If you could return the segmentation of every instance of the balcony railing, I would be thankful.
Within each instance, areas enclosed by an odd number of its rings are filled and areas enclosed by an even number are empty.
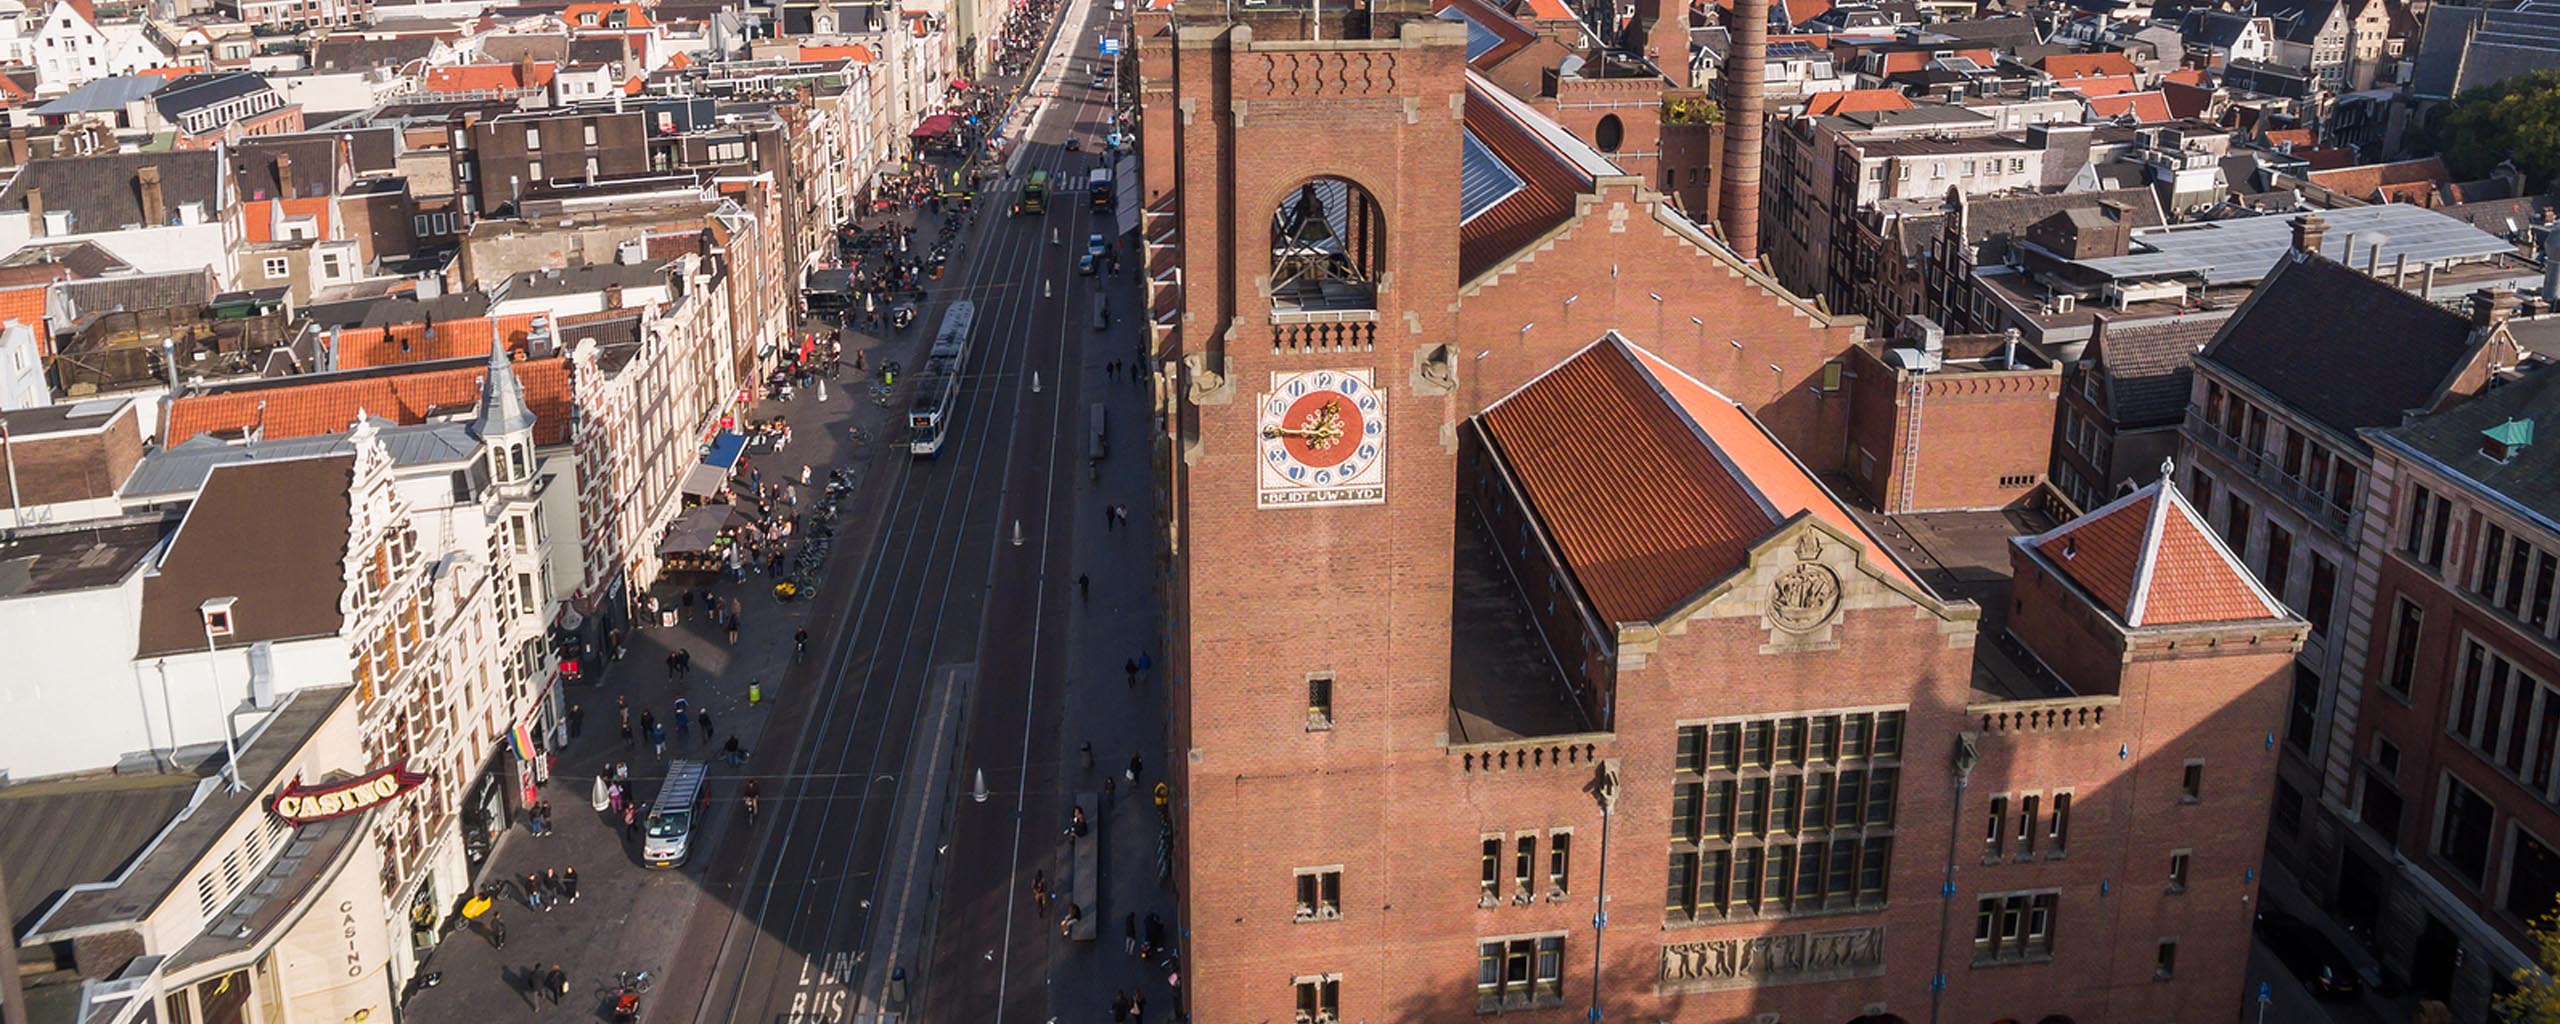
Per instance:
[[[2280,461],[2250,447],[2206,418],[2198,407],[2191,405],[2187,408],[2186,432],[2200,444],[2221,453],[2235,465],[2245,470],[2263,488],[2285,502],[2305,518],[2342,537],[2348,534],[2354,521],[2352,512],[2332,501],[2328,494],[2285,472]]]

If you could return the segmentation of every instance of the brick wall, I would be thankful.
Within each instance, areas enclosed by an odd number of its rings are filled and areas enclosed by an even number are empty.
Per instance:
[[[0,476],[0,506],[41,505],[112,497],[138,462],[142,449],[137,413],[129,406],[100,431],[15,437],[8,445],[11,472]],[[23,493],[12,490],[12,479]]]

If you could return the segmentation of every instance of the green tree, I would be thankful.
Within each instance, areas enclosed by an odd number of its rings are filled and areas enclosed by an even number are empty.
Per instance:
[[[2560,70],[2541,70],[2463,93],[2436,122],[2428,136],[2457,179],[2469,180],[2485,177],[2501,162],[2512,159],[2533,185],[2545,185],[2560,175]]]
[[[2511,977],[2515,990],[2496,998],[2495,1005],[2501,1019],[2519,1024],[2560,1024],[2560,911],[2537,919],[2531,929],[2536,966],[2518,969]]]

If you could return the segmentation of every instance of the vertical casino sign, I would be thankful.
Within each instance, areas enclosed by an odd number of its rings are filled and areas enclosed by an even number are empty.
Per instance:
[[[1383,503],[1387,428],[1386,393],[1375,385],[1374,370],[1320,369],[1272,374],[1271,389],[1259,397],[1257,431],[1257,505],[1263,509]]]

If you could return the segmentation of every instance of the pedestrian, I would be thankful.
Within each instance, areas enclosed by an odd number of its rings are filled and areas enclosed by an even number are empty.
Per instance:
[[[578,899],[579,894],[577,873],[574,866],[563,867],[560,882],[562,893],[568,902],[574,904]]]
[[[734,647],[737,642],[741,622],[739,616],[733,612],[728,616],[725,625],[728,644]]]
[[[557,868],[546,868],[542,875],[541,882],[546,891],[546,899],[555,905],[561,901],[563,895]]]
[[[1084,599],[1089,598],[1089,575],[1080,572],[1077,581],[1080,599]]]
[[[1069,839],[1084,837],[1089,831],[1089,819],[1081,804],[1073,806],[1067,832]]]
[[[540,911],[545,909],[543,894],[539,884],[538,874],[528,873],[522,883],[525,900],[528,909]]]
[[[1045,916],[1050,902],[1050,896],[1048,884],[1045,878],[1045,871],[1035,871],[1035,877],[1031,886],[1032,899],[1036,914]]]
[[[1126,771],[1127,778],[1134,783],[1141,775],[1143,768],[1143,761],[1141,755],[1133,753]]]
[[[1148,671],[1151,667],[1151,656],[1142,650],[1136,657],[1137,668],[1140,673]]]
[[[745,755],[737,737],[733,735],[725,741],[723,749],[725,757],[731,765],[742,765]]]
[[[1129,994],[1124,990],[1116,991],[1112,1004],[1111,1012],[1113,1021],[1117,1024],[1125,1024],[1130,1004]]]
[[[645,735],[655,733],[658,724],[652,711],[644,709],[641,714],[640,721],[640,730]]]
[[[1139,931],[1138,919],[1135,913],[1131,912],[1124,916],[1124,954],[1134,956],[1138,955]]]
[[[1135,659],[1124,659],[1124,671],[1128,686],[1132,688],[1136,685],[1137,665]]]
[[[629,778],[629,767],[628,762],[617,762],[614,767],[615,779],[617,783],[623,785],[627,790]]]
[[[680,655],[676,652],[670,652],[665,659],[667,675],[668,680],[672,682],[679,678],[682,671]],[[691,603],[687,601],[688,608]]]
[[[1147,914],[1145,921],[1145,938],[1141,949],[1143,955],[1151,957],[1154,953],[1163,950],[1165,945],[1164,924],[1158,915],[1152,911]]]
[[[663,761],[665,755],[666,733],[663,726],[653,726],[650,735],[654,754]]]
[[[1133,992],[1130,1016],[1130,1024],[1143,1024],[1145,1017],[1145,1001],[1142,989]]]
[[[705,708],[696,711],[696,721],[704,737],[707,742],[715,738],[712,714]]]
[[[692,661],[692,657],[688,648],[679,648],[677,652],[679,656],[679,670],[680,677],[689,678]]]
[[[633,725],[629,708],[623,707],[619,713],[621,736],[627,748],[631,745],[635,737]]]
[[[625,837],[626,843],[637,838],[639,827],[638,822],[637,803],[633,802],[625,805],[622,810]]]
[[[546,987],[549,991],[554,1006],[560,1005],[569,994],[569,985],[566,973],[561,964],[555,962],[546,978]]]
[[[492,914],[489,918],[489,928],[488,932],[493,948],[503,950],[506,943],[507,935],[506,925],[502,917]]]
[[[1072,901],[1067,904],[1066,910],[1060,920],[1061,937],[1071,937],[1073,928],[1080,922],[1083,915],[1080,907]]]
[[[608,814],[617,815],[621,812],[625,794],[624,788],[619,782],[608,784]]]
[[[555,824],[556,820],[554,816],[552,807],[547,800],[539,802],[539,811],[543,826],[542,834],[547,837],[556,834]]]
[[[801,468],[800,477],[800,484],[805,487],[810,483],[812,471],[810,465],[804,463]]]
[[[581,735],[583,724],[583,710],[581,705],[573,703],[566,714],[569,735],[573,740]]]
[[[672,705],[672,715],[676,728],[676,732],[679,737],[685,736],[689,727],[689,705],[684,697],[676,697]]]

